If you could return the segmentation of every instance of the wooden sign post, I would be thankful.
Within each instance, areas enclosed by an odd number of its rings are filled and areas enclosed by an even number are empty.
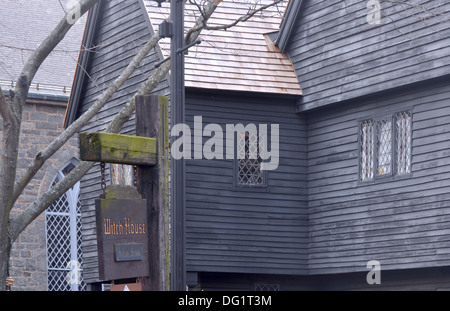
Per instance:
[[[168,117],[169,113],[168,98],[161,96],[140,96],[136,98],[136,134],[143,137],[151,137],[148,139],[156,139],[157,163],[155,166],[138,166],[138,190],[147,201],[149,214],[150,235],[149,246],[151,251],[150,260],[150,278],[144,278],[143,283],[143,289],[148,290],[161,291],[169,289],[170,282],[169,275],[169,179],[170,161]]]
[[[113,186],[106,187],[105,192],[96,202],[96,219],[99,267],[99,277],[103,280],[114,280],[134,278],[141,279],[142,290],[168,290],[169,281],[169,239],[168,234],[169,204],[169,164],[168,99],[162,96],[137,96],[136,101],[136,136],[105,133],[80,133],[80,158],[85,161],[103,162],[137,165],[137,190],[130,186]]]

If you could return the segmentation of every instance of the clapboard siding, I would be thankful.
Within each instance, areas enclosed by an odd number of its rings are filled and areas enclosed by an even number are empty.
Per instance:
[[[284,279],[289,288],[331,289],[348,280],[354,283],[347,286],[365,289],[365,279],[359,284],[359,275],[366,276],[368,260],[378,260],[386,271],[403,270],[389,285],[397,289],[407,277],[406,269],[421,268],[436,274],[429,280],[433,288],[433,278],[439,279],[439,267],[447,265],[450,258],[450,89],[447,79],[424,81],[450,74],[450,26],[437,18],[450,11],[450,3],[415,0],[437,14],[422,20],[424,12],[407,15],[392,4],[383,3],[383,25],[377,28],[366,23],[366,3],[354,1],[320,0],[304,1],[300,17],[289,42],[288,51],[296,69],[304,94],[300,107],[300,113],[296,113],[298,98],[293,96],[231,91],[208,91],[199,87],[186,89],[186,122],[193,128],[194,116],[203,116],[203,126],[212,123],[220,124],[224,130],[226,124],[280,124],[280,163],[277,170],[266,172],[267,187],[235,188],[235,160],[186,160],[186,263],[188,272],[197,275],[204,288],[226,285],[229,275],[241,280],[260,275],[269,280]],[[128,63],[152,33],[141,1],[103,1],[94,39],[88,46],[98,47],[90,56],[86,69],[92,79],[84,79],[77,116],[87,110]],[[411,109],[413,116],[412,175],[364,183],[359,181],[358,163],[359,159],[358,133],[359,120]],[[83,269],[87,283],[98,282],[97,253],[94,202],[100,194],[100,170],[97,164],[82,180],[81,188],[83,233]],[[153,70],[153,63],[160,58],[161,52],[157,49],[150,53],[141,66],[83,131],[101,131]],[[134,117],[125,126],[123,133],[134,134]],[[154,92],[169,95],[166,79]],[[428,279],[422,276],[415,281],[420,288]],[[223,277],[223,285],[219,279],[206,281],[212,274]],[[348,273],[339,283],[336,278],[342,273]],[[438,281],[447,284],[448,277]]]
[[[450,165],[449,157],[450,129],[447,125],[450,118],[450,87],[447,79],[442,82],[423,83],[388,94],[362,98],[330,108],[309,113],[308,161],[309,177],[308,199],[309,207],[309,268],[311,274],[337,273],[367,270],[366,265],[369,260],[379,260],[384,269],[400,269],[445,266],[450,258]],[[381,114],[411,109],[413,116],[413,125],[412,175],[365,183],[359,182],[358,167],[359,152],[358,139],[358,120]],[[336,142],[331,141],[336,134]]]
[[[206,272],[296,274],[305,274],[307,269],[308,228],[307,193],[307,149],[305,144],[307,137],[306,119],[295,114],[295,99],[267,98],[255,94],[250,97],[241,96],[237,93],[233,95],[215,95],[199,92],[187,92],[186,116],[188,124],[192,124],[194,116],[203,115],[203,125],[214,123],[221,125],[225,131],[225,124],[270,124],[280,124],[280,164],[277,170],[267,172],[267,188],[237,189],[233,188],[234,172],[234,160],[188,160],[186,164],[186,203],[187,271]]]
[[[89,61],[86,70],[91,78],[85,78],[81,93],[77,116],[85,112],[101,95],[104,91],[121,73],[140,49],[151,36],[152,32],[140,0],[124,1],[115,0],[113,1],[102,1],[97,23],[96,33],[91,43],[85,42],[85,46],[93,46],[97,48],[89,54]],[[95,221],[95,201],[102,192],[100,184],[101,177],[99,165],[95,165],[81,180],[81,189],[83,244],[83,277],[87,283],[98,282],[97,243]],[[153,69],[153,65],[159,58],[158,50],[152,50],[134,73],[82,131],[92,132],[97,131],[103,131],[107,125],[115,116],[130,97],[137,91],[148,76],[142,72],[150,73]],[[134,134],[135,128],[134,115],[124,126],[121,133]],[[155,90],[154,93],[168,95],[168,81],[164,80]],[[106,165],[106,181],[109,185],[109,165]]]
[[[410,7],[381,1],[382,9],[381,26],[368,25],[366,18],[368,11],[366,7],[367,1],[355,1],[323,0],[321,1],[304,1],[297,23],[294,28],[287,50],[294,64],[304,96],[300,110],[307,110],[400,86],[450,74],[450,23],[446,17],[450,11],[450,3],[442,1],[416,0]]]

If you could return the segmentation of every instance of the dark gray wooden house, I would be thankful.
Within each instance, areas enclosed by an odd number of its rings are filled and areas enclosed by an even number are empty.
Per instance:
[[[201,116],[204,124],[279,124],[279,164],[277,169],[261,172],[257,162],[251,172],[242,170],[242,160],[186,160],[186,263],[189,285],[192,289],[286,290],[381,289],[450,289],[450,140],[450,3],[443,1],[419,1],[406,5],[374,1],[306,0],[290,0],[279,9],[271,9],[230,30],[204,32],[202,44],[193,48],[186,59],[186,118],[191,125],[195,116]],[[115,77],[168,14],[167,5],[159,9],[153,1],[137,0],[103,0],[90,12],[83,45],[90,48],[80,54],[80,68],[76,75],[66,121],[70,123],[88,108]],[[93,201],[100,193],[99,168],[93,170],[81,181],[81,195],[83,208],[84,278],[88,284],[98,284],[95,233],[93,226]],[[165,40],[84,131],[100,131],[152,71],[153,65],[169,54]],[[224,1],[214,16],[216,23],[226,23],[245,13],[244,1]],[[367,281],[373,259],[380,264],[381,284],[370,285]],[[153,93],[170,96],[168,78]],[[132,119],[123,132],[132,134],[134,127]]]

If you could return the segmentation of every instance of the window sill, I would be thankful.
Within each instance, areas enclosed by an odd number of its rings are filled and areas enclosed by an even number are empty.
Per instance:
[[[357,182],[357,186],[362,186],[376,184],[388,182],[397,181],[413,178],[413,173],[407,173],[409,174],[396,175],[394,176],[378,177],[371,180],[363,181],[359,181]]]
[[[265,185],[233,185],[231,188],[232,191],[252,192],[270,192],[270,190],[269,186]]]

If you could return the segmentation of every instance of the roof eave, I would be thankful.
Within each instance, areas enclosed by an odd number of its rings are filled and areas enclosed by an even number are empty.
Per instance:
[[[279,34],[275,44],[280,50],[282,53],[286,52],[286,51],[291,34],[294,28],[294,25],[299,15],[303,1],[304,0],[290,0],[288,6],[286,10],[285,15],[281,24]]]
[[[72,85],[72,91],[70,95],[64,119],[64,128],[66,128],[77,119],[77,112],[83,85],[86,74],[85,69],[89,61],[90,54],[91,54],[88,48],[91,44],[94,37],[98,17],[100,10],[99,8],[102,2],[100,1],[96,4],[88,11],[88,15],[81,45]]]

